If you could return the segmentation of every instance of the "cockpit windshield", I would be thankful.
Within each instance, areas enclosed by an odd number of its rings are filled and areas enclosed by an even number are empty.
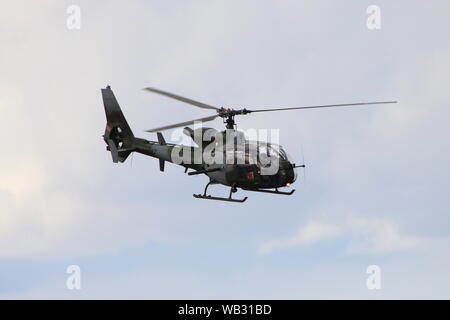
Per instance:
[[[249,158],[253,163],[257,163],[261,167],[266,167],[270,165],[270,163],[277,159],[280,159],[289,161],[287,154],[281,146],[274,144],[256,141],[246,141],[246,147],[247,151],[246,153]]]
[[[273,144],[259,143],[258,146],[258,155],[262,156],[271,157],[273,156],[278,157],[284,160],[289,160],[287,155],[283,148],[279,145]]]

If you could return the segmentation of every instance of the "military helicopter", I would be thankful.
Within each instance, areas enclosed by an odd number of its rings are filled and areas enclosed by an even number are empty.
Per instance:
[[[281,146],[260,141],[252,141],[246,140],[241,131],[236,130],[235,116],[254,113],[308,109],[359,106],[396,103],[396,101],[371,102],[267,109],[246,109],[220,108],[154,88],[144,88],[145,91],[162,95],[203,109],[214,110],[215,114],[197,119],[146,130],[148,132],[156,132],[158,142],[135,137],[123,114],[121,109],[109,84],[107,87],[101,90],[107,122],[103,138],[107,145],[106,149],[110,152],[114,163],[124,162],[133,151],[159,159],[160,171],[164,171],[166,161],[180,165],[184,167],[189,176],[204,174],[208,176],[209,180],[202,194],[194,194],[194,198],[235,202],[244,202],[248,198],[236,199],[231,196],[240,189],[255,192],[262,192],[280,195],[292,195],[296,190],[282,191],[278,188],[289,187],[296,181],[297,176],[296,169],[306,165],[297,165],[290,160],[286,152]],[[194,140],[197,146],[189,146],[166,143],[161,131],[185,126],[183,132]],[[191,125],[211,121],[217,118],[222,118],[226,127],[225,132],[203,127],[193,129],[187,126]],[[220,184],[230,187],[229,197],[222,197],[207,195],[207,189],[212,184]],[[207,161],[202,155],[204,150],[209,148],[213,157],[213,161]],[[276,170],[268,174],[263,171],[275,163]],[[226,158],[228,161],[214,161],[218,158]],[[205,132],[209,132],[210,139],[205,139]],[[268,157],[270,161],[268,166]]]

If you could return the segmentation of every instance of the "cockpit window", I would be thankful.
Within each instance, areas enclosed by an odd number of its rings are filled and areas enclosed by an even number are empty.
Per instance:
[[[285,151],[283,151],[285,150],[280,147],[282,146],[279,146],[279,152],[281,156],[284,160],[288,160],[288,157]]]
[[[234,158],[238,161],[242,159],[244,164],[257,164],[261,167],[265,167],[270,166],[270,162],[276,161],[276,159],[280,159],[289,161],[288,156],[284,149],[280,145],[256,141],[246,140],[245,142],[245,146],[238,147],[238,144],[233,145],[233,144],[225,146],[224,155],[226,154],[227,159],[229,158],[233,159]]]
[[[258,164],[262,167],[268,167],[274,159],[274,158],[279,159],[287,160],[287,156],[285,152],[281,146],[273,144],[263,143],[259,143],[258,146],[257,150],[258,158]]]
[[[289,160],[288,159],[287,155],[281,146],[273,144],[259,144],[258,149],[258,154],[260,155],[269,156],[273,156],[281,158],[285,160]]]

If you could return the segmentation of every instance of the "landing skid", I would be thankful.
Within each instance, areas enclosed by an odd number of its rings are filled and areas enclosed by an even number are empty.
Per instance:
[[[209,195],[193,194],[193,197],[201,199],[217,200],[224,201],[233,202],[237,202],[241,203],[246,201],[248,197],[246,197],[242,199],[237,199],[221,197],[216,197]]]
[[[216,197],[209,195],[206,194],[208,186],[213,182],[209,182],[206,186],[203,194],[193,194],[193,197],[200,199],[217,200],[222,201],[233,202],[237,202],[241,203],[246,201],[248,197],[246,197],[242,199],[233,199],[231,194],[237,192],[237,188],[234,186],[231,187],[229,196],[228,198],[222,197]]]
[[[292,195],[295,191],[295,189],[294,189],[289,192],[278,191],[277,187],[275,190],[257,189],[249,189],[243,188],[243,190],[257,192],[269,193],[273,194],[286,195]]]

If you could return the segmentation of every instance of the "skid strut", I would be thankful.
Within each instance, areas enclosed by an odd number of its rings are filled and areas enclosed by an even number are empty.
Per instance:
[[[192,195],[196,198],[203,199],[215,200],[233,202],[239,202],[241,203],[246,201],[247,199],[247,197],[246,197],[242,199],[233,199],[232,196],[233,193],[237,192],[237,188],[234,186],[233,185],[230,189],[229,197],[228,198],[222,197],[216,197],[209,195],[206,194],[209,186],[212,182],[211,180],[205,187],[203,195],[201,194],[194,194]]]

